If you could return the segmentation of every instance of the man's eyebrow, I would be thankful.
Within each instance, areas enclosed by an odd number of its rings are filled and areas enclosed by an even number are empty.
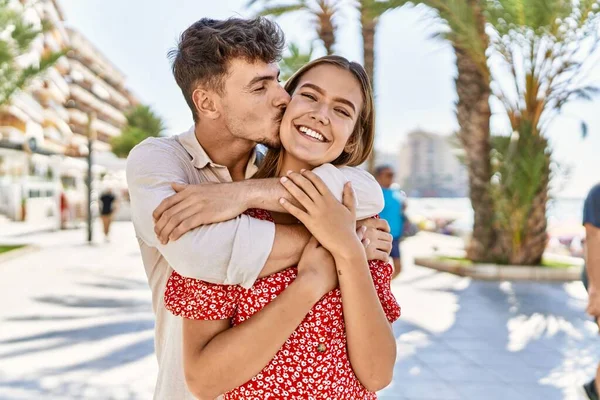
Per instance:
[[[323,95],[325,94],[325,91],[317,85],[308,82],[303,84],[300,88],[307,87],[312,89]],[[351,101],[344,98],[337,97],[333,99],[333,100],[347,105],[352,108],[353,112],[356,112],[356,106]]]
[[[276,80],[279,78],[280,72],[279,70],[276,75],[270,74],[257,76],[252,79],[246,86],[246,88],[248,88],[259,82],[263,81],[267,81]]]

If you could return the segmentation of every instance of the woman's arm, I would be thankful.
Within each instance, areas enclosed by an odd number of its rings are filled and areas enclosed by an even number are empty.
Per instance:
[[[333,259],[328,251],[318,245],[314,237],[306,246],[298,266],[298,278],[274,300],[246,321],[232,328],[228,319],[215,321],[184,319],[183,332],[184,369],[187,383],[191,392],[201,399],[212,399],[243,384],[259,373],[272,359],[320,298],[337,286],[337,278]],[[169,309],[185,308],[178,299],[167,299]],[[230,302],[221,308],[225,314],[232,315],[235,302]],[[216,291],[227,287],[213,286]],[[196,318],[202,318],[202,315],[195,315]],[[213,297],[215,292],[211,290]]]
[[[313,289],[299,278],[274,300],[263,309],[242,324],[230,328],[230,320],[209,321],[184,319],[183,326],[183,355],[185,378],[190,392],[200,399],[213,400],[218,396],[239,387],[256,375],[266,366],[320,298]]]
[[[357,377],[366,389],[375,392],[384,388],[391,383],[396,356],[396,344],[391,325],[385,314],[376,291],[364,251],[359,242],[349,245],[346,252],[333,255],[335,260],[341,292],[349,358],[353,369]]]
[[[388,385],[392,378],[396,347],[392,329],[383,310],[374,285],[364,251],[359,240],[354,231],[355,206],[354,193],[350,185],[345,185],[342,205],[335,199],[320,179],[309,170],[300,174],[290,174],[283,184],[290,193],[302,205],[304,211],[282,199],[282,205],[293,215],[300,220],[319,241],[326,248],[331,252],[335,260],[342,297],[348,344],[349,357],[356,376],[367,390],[376,391]]]

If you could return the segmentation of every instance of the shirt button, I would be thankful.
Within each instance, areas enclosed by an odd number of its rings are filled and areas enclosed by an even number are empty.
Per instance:
[[[317,348],[317,351],[321,353],[325,352],[327,348],[326,344],[322,343],[320,343]]]

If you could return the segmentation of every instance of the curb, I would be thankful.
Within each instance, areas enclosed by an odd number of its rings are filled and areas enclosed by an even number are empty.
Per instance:
[[[460,262],[449,260],[441,260],[437,258],[429,257],[417,257],[414,261],[415,264],[442,272],[446,272],[465,277],[470,277],[477,280],[498,281],[531,281],[564,282],[577,281],[581,280],[582,266],[576,266],[568,268],[553,268],[530,266],[519,266],[488,264],[477,264],[466,266]]]
[[[24,247],[9,251],[0,255],[0,264],[28,254],[32,253],[41,249],[41,247],[34,245],[24,245]]]

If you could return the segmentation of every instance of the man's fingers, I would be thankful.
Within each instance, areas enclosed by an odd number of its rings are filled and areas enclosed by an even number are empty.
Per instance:
[[[163,240],[167,242],[176,240],[189,231],[203,224],[201,217],[193,207],[187,207],[172,217],[171,219],[161,233]]]
[[[370,254],[372,254],[373,260],[377,260],[385,262],[388,262],[390,258],[389,254],[382,252],[384,251],[379,250],[375,250]]]
[[[188,186],[187,184],[173,183],[172,182],[171,186],[175,192],[179,193],[180,192],[186,189]]]
[[[280,181],[287,191],[302,205],[304,209],[308,210],[311,209],[314,202],[294,181],[287,177],[281,177]]]
[[[195,215],[193,210],[187,215],[182,215],[181,221],[172,231],[169,235],[168,240],[171,241],[175,241],[188,232],[204,224],[203,222],[196,213]]]
[[[375,218],[369,218],[358,221],[357,224],[362,225],[385,232],[390,232],[390,228],[389,224],[385,219]]]
[[[344,188],[342,202],[351,212],[354,216],[355,215],[356,209],[356,204],[355,195],[354,191],[350,182],[347,182],[344,186]]]
[[[154,211],[153,216],[154,221],[158,221],[162,217],[163,213],[178,204],[187,197],[182,193],[177,193],[164,199]]]
[[[386,252],[388,255],[391,251],[392,247],[392,243],[387,241],[380,240],[376,240],[374,243],[375,247],[379,250]]]
[[[184,218],[194,214],[195,213],[195,209],[190,201],[182,201],[166,211],[156,223],[155,226],[155,233],[161,242],[167,241],[171,232]]]
[[[379,231],[388,232],[388,234],[391,230],[391,229],[387,220],[383,219],[372,219],[375,221],[376,229],[378,229]]]
[[[376,232],[375,230],[375,234],[377,238],[377,239],[383,242],[389,242],[391,246],[391,244],[393,240],[393,238],[391,234],[386,232],[377,230]]]
[[[361,241],[364,239],[367,229],[366,227],[362,226],[356,229],[357,236]]]
[[[315,186],[311,181],[301,174],[294,172],[288,171],[287,176],[290,179],[311,198],[312,201],[315,202],[322,197],[320,193]]]

